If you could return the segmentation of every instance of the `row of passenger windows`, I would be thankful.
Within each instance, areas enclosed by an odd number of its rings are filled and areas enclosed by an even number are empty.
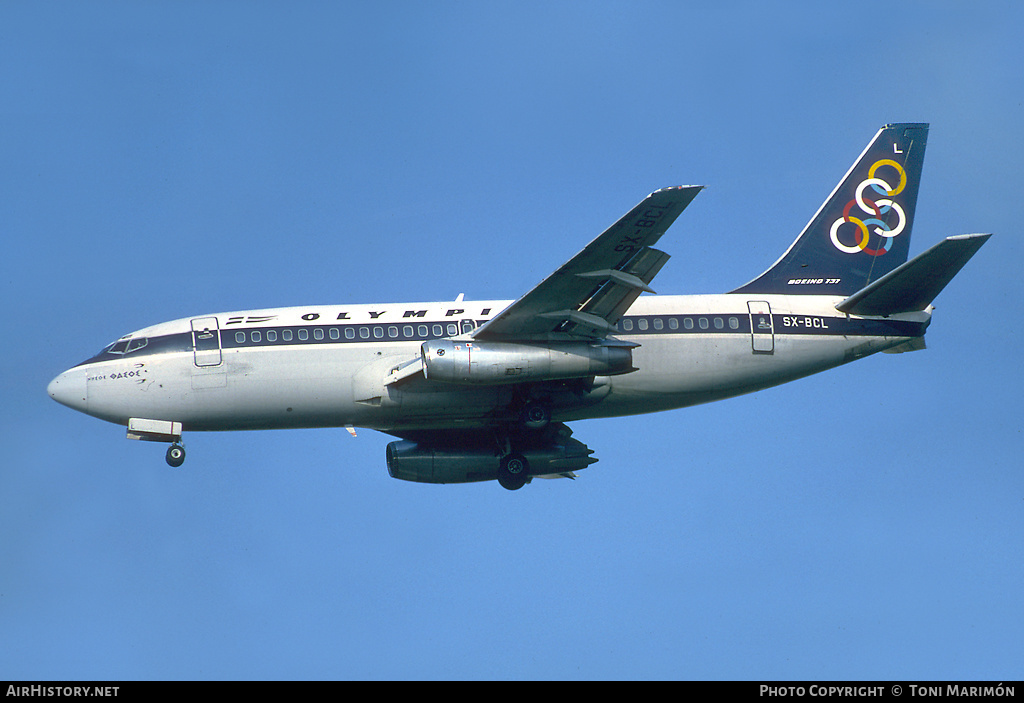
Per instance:
[[[682,324],[683,329],[690,330],[694,329],[695,323],[694,318],[688,317],[682,318],[681,324],[679,318],[671,317],[666,319],[655,317],[649,321],[645,318],[638,318],[635,323],[637,331],[647,331],[650,325],[655,330],[660,331],[666,328],[670,330],[678,330]],[[715,329],[720,330],[725,329],[726,319],[719,317],[710,318],[700,317],[695,320],[699,329],[708,330],[712,323]],[[618,325],[620,330],[628,332],[634,330],[634,320],[627,318],[623,318]],[[727,320],[728,327],[732,330],[738,330],[740,326],[739,319],[731,315]]]
[[[235,332],[235,342],[239,344],[268,342],[319,341],[329,340],[340,341],[343,336],[345,340],[426,339],[457,335],[460,331],[459,325],[453,322],[444,324],[440,323],[396,326],[358,326],[268,329]],[[623,332],[637,331],[690,330],[696,329],[707,330],[713,326],[715,330],[724,330],[727,324],[730,330],[740,330],[739,317],[731,316],[727,318],[717,317],[683,317],[622,318],[617,326]],[[466,332],[472,330],[471,326],[461,331]]]
[[[359,339],[363,340],[376,339],[413,339],[450,336],[459,335],[459,326],[453,322],[445,325],[439,324],[428,325],[424,324],[414,325],[394,326],[355,327],[353,326],[325,328],[321,327],[292,329],[286,328],[279,331],[274,329],[256,330],[235,332],[235,343],[242,344],[247,342],[260,343],[265,339],[271,343],[278,342],[307,341],[311,338],[315,341],[346,339],[351,340]]]

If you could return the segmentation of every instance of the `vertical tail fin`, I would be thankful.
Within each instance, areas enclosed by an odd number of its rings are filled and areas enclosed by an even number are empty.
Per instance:
[[[928,124],[904,123],[883,126],[838,185],[783,256],[767,271],[732,293],[756,293],[850,295],[907,261],[911,231],[928,132]]]

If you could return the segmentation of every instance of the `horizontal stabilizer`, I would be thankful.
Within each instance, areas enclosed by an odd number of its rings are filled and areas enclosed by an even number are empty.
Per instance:
[[[882,316],[924,310],[944,288],[991,235],[987,234],[968,234],[949,237],[920,255],[909,261],[842,301],[835,307],[841,312],[861,315]]]
[[[894,347],[883,350],[883,353],[892,354],[896,354],[922,350],[926,349],[925,337],[915,337]]]

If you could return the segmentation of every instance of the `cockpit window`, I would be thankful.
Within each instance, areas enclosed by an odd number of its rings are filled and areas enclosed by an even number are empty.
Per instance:
[[[131,353],[140,349],[144,347],[148,344],[148,339],[145,337],[140,337],[136,338],[133,338],[129,343],[125,353]]]
[[[105,353],[121,355],[131,353],[145,347],[148,343],[148,338],[144,337],[138,337],[134,338],[129,335],[126,335],[103,349],[101,353]]]
[[[123,354],[127,347],[131,337],[123,337],[108,347],[107,352],[114,354]]]

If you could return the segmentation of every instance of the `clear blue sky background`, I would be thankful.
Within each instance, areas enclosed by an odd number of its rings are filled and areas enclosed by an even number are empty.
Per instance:
[[[353,678],[629,678],[1020,679],[1024,673],[1024,444],[1021,427],[1021,165],[1024,161],[1024,12],[1019,3],[497,2],[268,3],[264,2],[14,2],[0,4],[0,223],[4,245],[0,500],[0,679]],[[334,430],[189,435],[186,466],[169,470],[162,445],[126,441],[123,429],[74,412],[47,398],[47,381],[125,333],[166,319],[269,306],[518,297],[653,189],[685,182],[709,185],[660,242],[673,256],[654,286],[663,293],[723,293],[761,272],[781,254],[880,125],[898,120],[932,123],[911,254],[953,234],[992,231],[995,235],[940,297],[926,352],[876,356],[800,382],[721,403],[651,416],[575,423],[575,432],[601,459],[576,481],[539,481],[513,494],[492,483],[457,486],[410,485],[387,477],[383,434]]]

